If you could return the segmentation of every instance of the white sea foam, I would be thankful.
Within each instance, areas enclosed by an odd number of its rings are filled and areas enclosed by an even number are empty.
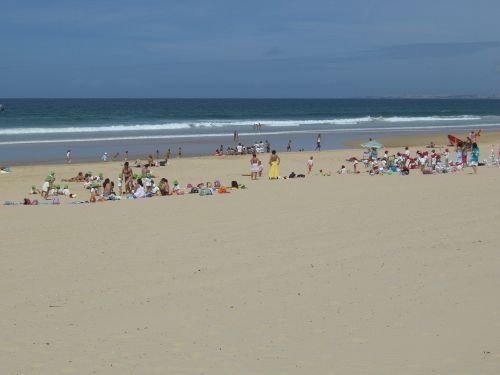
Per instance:
[[[465,115],[466,116],[440,116],[418,117],[402,117],[396,116],[384,118],[376,118],[381,121],[393,123],[408,122],[424,122],[447,121],[452,121],[475,120],[480,120],[482,117]]]
[[[281,127],[286,128],[304,126],[302,127],[311,126],[324,127],[329,126],[354,125],[388,123],[448,122],[478,120],[483,118],[476,116],[440,116],[418,117],[378,117],[364,116],[366,117],[346,118],[318,119],[270,120],[206,120],[151,124],[125,124],[94,126],[48,127],[10,128],[0,129],[0,136],[5,135],[69,134],[74,133],[87,133],[140,132],[154,132],[201,128],[242,127],[249,127],[257,123],[261,123],[263,127]]]

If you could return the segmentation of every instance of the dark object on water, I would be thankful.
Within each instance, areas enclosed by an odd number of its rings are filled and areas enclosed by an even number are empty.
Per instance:
[[[0,112],[4,111],[5,108],[4,107],[1,103],[0,105]]]

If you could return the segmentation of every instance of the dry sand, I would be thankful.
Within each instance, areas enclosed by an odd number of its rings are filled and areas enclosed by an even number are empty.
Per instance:
[[[29,207],[1,205],[0,322],[0,374],[406,374],[500,374],[500,209],[500,168],[480,168],[476,176],[467,171],[449,175],[371,176],[364,174],[325,177],[314,175],[302,180],[251,181],[240,173],[248,173],[248,157],[215,158],[174,159],[170,165],[156,170],[159,175],[186,183],[218,178],[226,182],[236,178],[250,189],[212,197],[184,196],[92,204]],[[72,176],[79,170],[102,171],[115,177],[120,165],[112,163],[88,166],[18,167],[9,175],[0,175],[0,200],[23,198],[33,183],[39,184],[52,168],[59,178]],[[360,150],[313,153],[317,168],[337,168],[347,156],[360,155]],[[303,172],[309,153],[282,154],[281,173]],[[488,145],[482,145],[481,159],[489,154]]]

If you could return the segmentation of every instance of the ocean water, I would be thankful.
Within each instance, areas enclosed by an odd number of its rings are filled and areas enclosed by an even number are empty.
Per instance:
[[[232,135],[235,130],[239,132],[242,142],[249,144],[259,140],[268,139],[277,147],[283,147],[291,138],[295,148],[313,149],[317,132],[322,134],[324,148],[341,148],[341,142],[350,138],[364,138],[408,132],[465,132],[471,129],[500,129],[500,100],[446,99],[166,99],[0,99],[5,109],[0,114],[0,162],[14,162],[24,160],[54,160],[61,157],[69,147],[73,151],[73,155],[93,159],[105,151],[112,153],[128,150],[131,155],[150,153],[159,148],[162,154],[167,147],[173,150],[183,146],[183,154],[201,154],[211,152],[220,144],[233,145]],[[257,132],[253,126],[258,122],[262,128]]]

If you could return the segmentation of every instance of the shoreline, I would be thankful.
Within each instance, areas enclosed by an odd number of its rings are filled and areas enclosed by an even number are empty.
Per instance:
[[[54,165],[65,165],[65,151],[69,148],[73,150],[73,163],[83,164],[99,162],[103,152],[107,150],[109,158],[117,151],[121,154],[116,160],[120,162],[123,158],[123,150],[129,150],[129,162],[138,159],[146,159],[148,154],[156,155],[156,149],[160,149],[160,159],[163,160],[163,156],[168,147],[172,151],[172,159],[177,159],[178,147],[182,147],[183,158],[200,157],[208,157],[213,155],[215,150],[221,143],[226,147],[235,147],[239,141],[247,145],[259,140],[270,139],[271,149],[275,149],[279,152],[284,152],[289,138],[293,143],[293,149],[304,148],[305,153],[313,151],[315,143],[314,133],[299,134],[294,138],[288,135],[268,136],[264,133],[240,136],[237,142],[233,141],[231,136],[190,138],[173,143],[151,140],[146,141],[140,140],[124,142],[111,142],[107,141],[91,142],[83,142],[75,148],[64,145],[30,145],[31,149],[42,148],[41,154],[45,150],[57,153],[61,157],[30,157],[26,151],[27,145],[2,146],[0,164],[6,166],[27,166],[35,164]],[[435,131],[429,132],[411,131],[394,133],[388,132],[377,133],[364,129],[356,133],[328,132],[322,133],[322,143],[324,151],[330,151],[361,148],[360,144],[365,143],[369,138],[373,138],[382,143],[388,148],[410,146],[420,146],[425,145],[432,141],[438,146],[446,146],[448,142],[447,136],[450,132]],[[481,144],[491,142],[500,137],[500,131],[483,130],[480,140]],[[467,134],[464,130],[451,132],[459,137],[466,138]],[[9,159],[7,155],[11,155],[16,152],[21,159]],[[366,135],[366,138],[360,138],[361,134]]]

